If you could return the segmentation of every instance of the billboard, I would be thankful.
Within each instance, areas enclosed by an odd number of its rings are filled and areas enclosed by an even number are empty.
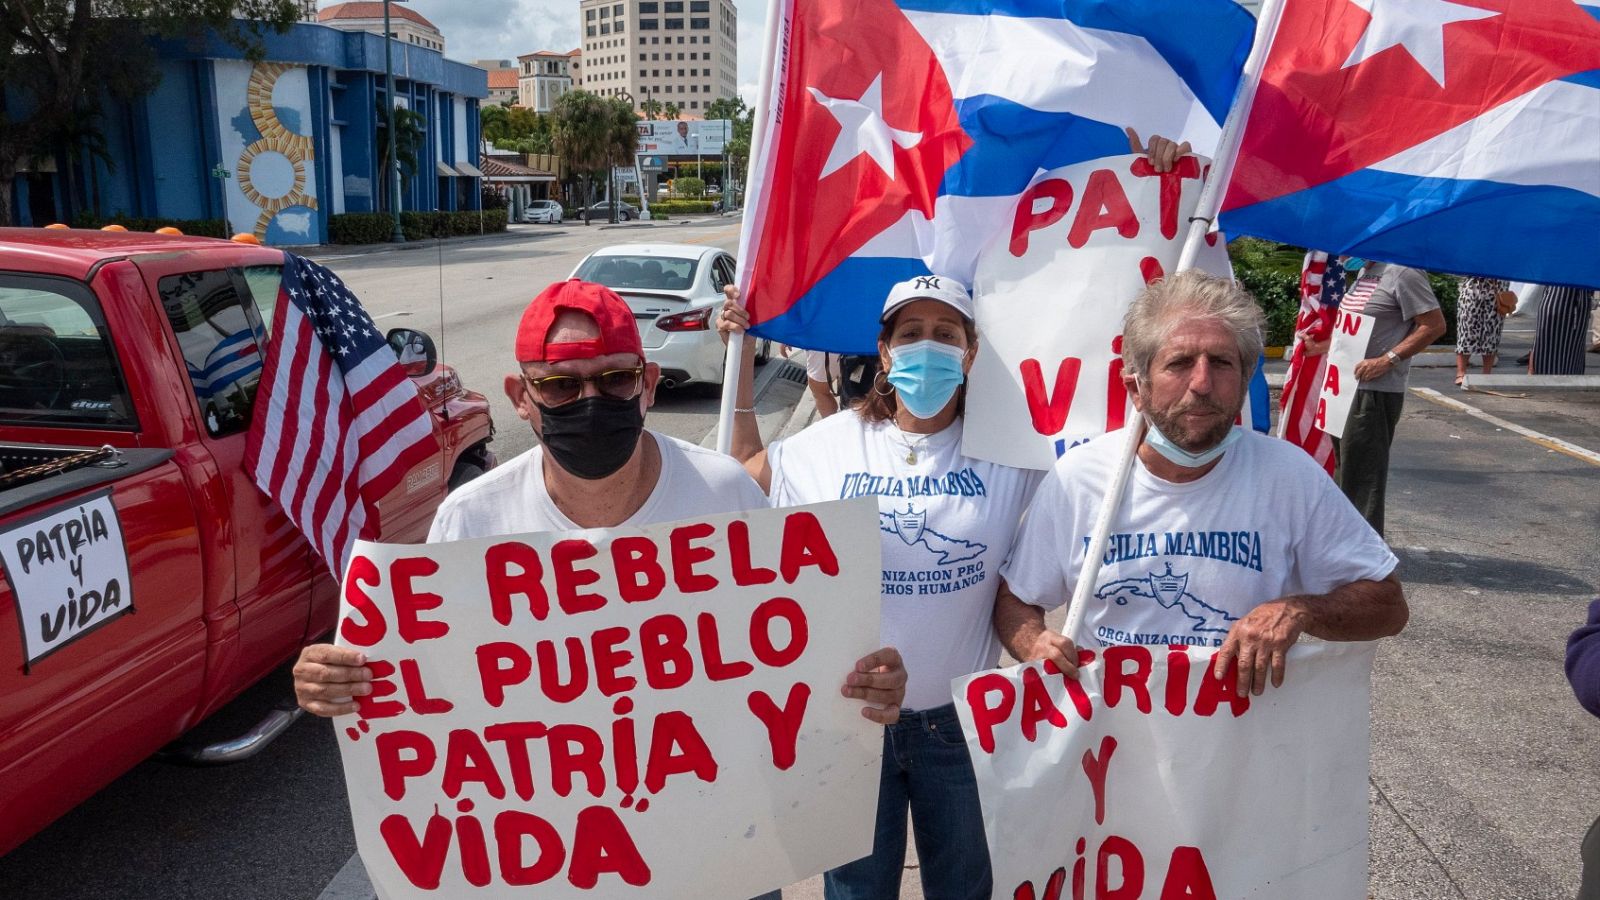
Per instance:
[[[639,135],[637,153],[673,156],[718,156],[723,153],[726,141],[731,134],[731,122],[727,120],[693,121],[641,121],[637,123]]]

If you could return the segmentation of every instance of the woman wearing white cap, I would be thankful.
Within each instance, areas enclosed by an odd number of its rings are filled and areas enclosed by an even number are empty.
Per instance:
[[[747,338],[732,450],[779,507],[866,495],[878,496],[882,545],[881,641],[900,650],[909,679],[899,724],[886,726],[874,854],[829,872],[825,880],[828,900],[887,900],[898,897],[909,807],[926,898],[989,898],[991,874],[976,783],[950,693],[950,679],[995,666],[1000,652],[992,624],[998,569],[1010,549],[1020,517],[1042,474],[967,457],[961,452],[965,379],[977,352],[972,300],[965,286],[947,277],[923,276],[895,285],[883,305],[878,347],[882,368],[867,399],[763,450],[751,407],[754,341]],[[748,323],[732,289],[718,324],[725,334]]]

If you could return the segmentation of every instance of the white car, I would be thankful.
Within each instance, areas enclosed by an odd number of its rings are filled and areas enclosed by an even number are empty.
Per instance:
[[[692,244],[626,244],[595,250],[578,265],[571,276],[602,284],[615,290],[633,309],[648,361],[656,363],[662,371],[661,385],[669,388],[692,383],[721,384],[723,375],[724,347],[715,326],[715,317],[723,301],[722,288],[734,280],[735,258],[721,249]],[[758,346],[757,362],[764,362],[770,351],[770,342],[764,341]]]
[[[561,224],[563,220],[563,208],[556,200],[533,200],[523,214],[522,222],[526,223],[547,224]]]

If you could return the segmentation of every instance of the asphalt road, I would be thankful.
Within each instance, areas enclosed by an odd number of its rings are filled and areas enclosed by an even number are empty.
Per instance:
[[[1373,678],[1371,895],[1378,900],[1570,900],[1577,886],[1577,844],[1600,808],[1600,730],[1573,700],[1562,674],[1563,643],[1600,586],[1600,464],[1497,426],[1414,391],[1407,399],[1390,478],[1389,539],[1400,557],[1412,614],[1407,631],[1381,645]],[[253,762],[207,771],[146,762],[0,861],[0,898],[8,900],[241,898],[318,900],[353,856],[354,844],[333,730],[325,720],[302,720]],[[565,276],[588,248],[621,241],[696,239],[732,249],[733,225],[718,222],[630,231],[569,226],[445,247],[443,270],[434,247],[328,259],[387,326],[403,323],[439,336],[439,284],[445,299],[444,359],[459,367],[467,383],[496,398],[497,449],[505,458],[532,445],[532,439],[496,387],[510,367],[510,335],[524,302],[547,282]],[[1600,454],[1600,392],[1500,396],[1461,393],[1451,386],[1449,369],[1418,368],[1410,385]],[[705,437],[715,417],[714,391],[668,392],[651,413],[651,425],[692,441]],[[197,739],[231,737],[289,691],[286,672],[280,672],[199,726]],[[761,405],[769,420],[779,420],[800,394],[793,385],[774,391]],[[1513,319],[1507,356],[1526,346],[1525,326]],[[786,893],[790,900],[820,896],[815,879]],[[902,896],[917,896],[915,859]]]

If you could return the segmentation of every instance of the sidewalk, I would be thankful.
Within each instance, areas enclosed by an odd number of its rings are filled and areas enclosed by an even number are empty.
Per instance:
[[[443,238],[429,238],[401,243],[383,243],[352,245],[324,244],[289,246],[281,248],[313,260],[337,259],[376,254],[438,248],[442,244],[447,247],[484,242],[512,242],[524,240],[537,240],[560,233],[554,230],[535,230],[535,226],[521,225],[509,225],[505,231]]]

